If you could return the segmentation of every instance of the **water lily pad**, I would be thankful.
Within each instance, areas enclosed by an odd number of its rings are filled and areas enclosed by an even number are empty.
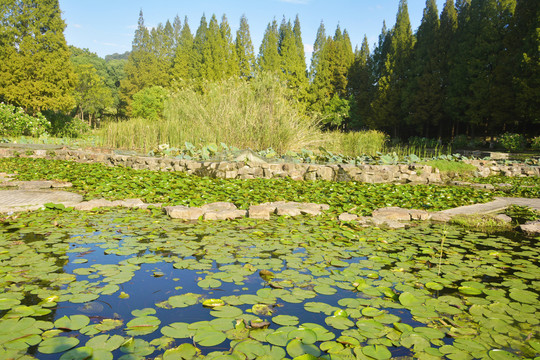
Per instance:
[[[197,304],[199,300],[200,295],[192,294],[185,294],[183,295],[178,295],[169,297],[168,302],[173,308],[182,308],[191,306]]]
[[[189,324],[181,322],[174,322],[176,323],[172,323],[165,327],[161,328],[161,333],[166,336],[174,338],[188,338],[194,334],[194,331],[188,329]]]
[[[88,347],[84,346],[86,347],[81,347],[69,350],[60,357],[60,360],[84,360],[92,358],[94,354],[94,352],[92,348]]]
[[[217,288],[223,284],[219,280],[207,277],[207,278],[204,279],[198,282],[197,285],[202,288]]]
[[[411,293],[407,292],[405,292],[400,295],[399,296],[399,300],[402,305],[407,307],[412,306],[418,305],[420,304],[424,301]]]
[[[441,284],[436,282],[429,282],[425,284],[425,285],[428,289],[438,291],[442,290],[445,287]]]
[[[537,302],[537,297],[539,296],[535,293],[527,290],[517,289],[511,289],[509,295],[511,298],[522,303],[533,304]]]
[[[354,322],[345,317],[341,316],[331,316],[326,318],[325,317],[325,322],[330,326],[331,326],[336,329],[343,330],[349,329],[350,327],[354,326]]]
[[[496,360],[510,360],[519,359],[520,357],[514,354],[504,350],[496,349],[492,349],[494,350],[490,350],[488,354],[491,359]]]
[[[227,338],[223,332],[209,329],[201,329],[197,330],[193,338],[193,341],[200,345],[209,347],[218,345],[223,342]]]
[[[218,307],[211,311],[210,314],[215,317],[226,318],[235,318],[239,317],[243,313],[241,309],[232,306],[226,305],[227,306]]]
[[[157,330],[161,322],[158,317],[150,316],[140,316],[142,317],[137,317],[130,321],[126,325],[126,333],[133,336],[136,336],[149,334]]]
[[[322,285],[318,285],[314,286],[313,290],[319,294],[324,295],[332,295],[336,293],[337,291],[336,289],[330,286],[325,284],[320,284]]]
[[[279,325],[288,326],[293,326],[298,325],[299,321],[298,317],[294,316],[286,315],[278,315],[272,318],[272,322],[273,322]]]
[[[291,339],[297,339],[301,341],[305,344],[314,344],[317,340],[317,335],[313,330],[306,328],[300,328],[302,329],[294,330],[288,333],[288,338]]]
[[[266,341],[273,345],[280,346],[286,346],[289,340],[288,333],[289,332],[284,331],[280,331],[278,330],[271,333],[266,336]]]
[[[392,355],[391,353],[385,346],[381,345],[369,345],[362,348],[362,350],[363,354],[372,358],[380,360],[390,359]]]
[[[293,358],[298,357],[305,354],[309,354],[316,357],[319,357],[321,353],[318,347],[312,344],[305,344],[301,341],[297,339],[292,339],[287,345],[286,349],[288,354]]]
[[[178,347],[166,350],[163,356],[163,360],[180,360],[184,359],[186,360],[190,360],[194,358],[199,354],[200,354],[200,350],[191,344],[185,343],[178,346]]]
[[[54,322],[54,326],[59,329],[72,331],[75,330],[79,330],[86,326],[90,323],[90,319],[84,315],[72,315],[71,317],[65,316],[59,319]]]
[[[361,312],[363,316],[370,317],[375,317],[384,314],[384,312],[378,309],[370,307],[365,307],[367,308],[363,308]]]
[[[38,347],[38,351],[45,354],[53,354],[63,352],[72,348],[79,344],[79,339],[71,337],[66,337],[55,337],[46,339],[41,342]]]

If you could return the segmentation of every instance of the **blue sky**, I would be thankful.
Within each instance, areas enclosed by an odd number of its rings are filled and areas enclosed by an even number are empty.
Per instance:
[[[308,63],[311,55],[311,49],[321,20],[323,21],[328,35],[333,34],[338,24],[349,32],[353,46],[360,45],[365,33],[368,37],[371,51],[381,31],[383,19],[390,28],[395,22],[399,0],[107,0],[58,0],[67,26],[65,36],[69,45],[86,48],[102,57],[108,54],[125,52],[131,50],[131,44],[138,19],[139,11],[143,10],[146,27],[151,27],[173,19],[178,14],[182,20],[187,15],[192,33],[196,31],[203,13],[209,18],[215,13],[219,20],[225,13],[235,37],[241,15],[245,14],[249,23],[252,40],[257,54],[267,24],[275,18],[280,23],[283,17],[293,20],[297,14],[299,15]],[[408,5],[413,31],[419,26],[426,0],[409,0]],[[442,10],[444,0],[437,0],[439,14]]]

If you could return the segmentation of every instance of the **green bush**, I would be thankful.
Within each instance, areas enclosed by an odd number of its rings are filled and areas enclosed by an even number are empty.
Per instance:
[[[540,151],[540,136],[535,136],[531,141],[531,148],[534,150]]]
[[[469,145],[469,140],[467,136],[462,134],[463,135],[457,135],[452,141],[452,148],[455,149],[460,149],[467,148]]]
[[[424,137],[419,137],[415,136],[413,137],[409,137],[408,142],[409,145],[412,146],[430,148],[436,148],[440,146],[441,144],[438,139],[432,139]]]
[[[90,127],[87,122],[82,120],[79,118],[74,118],[68,115],[64,114],[60,112],[55,112],[49,111],[45,113],[46,118],[50,121],[51,125],[51,135],[58,137],[79,138],[83,136],[90,131]]]
[[[20,107],[13,106],[8,104],[0,103],[0,135],[5,136],[24,136],[22,135],[37,137],[47,134],[47,131],[50,130],[51,126],[50,122],[39,112],[34,116],[29,115]]]
[[[149,120],[158,120],[163,118],[163,112],[165,100],[168,98],[169,94],[167,90],[159,86],[153,86],[151,87],[142,89],[133,96],[132,111],[132,116],[143,118]]]
[[[374,130],[368,130],[370,131],[365,131],[344,133],[336,131],[326,133],[324,147],[331,152],[342,154],[348,156],[358,156],[365,155],[374,156],[378,153],[383,152],[389,136],[382,132]]]
[[[515,152],[524,150],[526,146],[526,140],[524,136],[520,134],[510,133],[505,133],[500,135],[498,140],[504,149],[508,151]]]

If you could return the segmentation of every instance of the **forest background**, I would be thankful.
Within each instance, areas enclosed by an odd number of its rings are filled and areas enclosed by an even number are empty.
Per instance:
[[[439,14],[435,0],[427,0],[420,25],[414,33],[411,27],[406,0],[400,0],[394,27],[388,29],[384,23],[375,48],[370,50],[367,38],[354,50],[346,28],[328,32],[321,21],[309,62],[305,57],[300,18],[269,22],[257,53],[252,43],[247,18],[242,16],[238,31],[233,36],[227,17],[202,17],[196,30],[192,32],[186,18],[175,17],[149,29],[145,24],[142,9],[130,52],[101,58],[87,50],[67,45],[63,34],[65,26],[57,0],[0,0],[0,117],[5,129],[17,128],[15,119],[22,123],[35,122],[25,132],[39,135],[41,127],[57,135],[77,135],[89,127],[108,127],[109,131],[123,132],[138,127],[141,137],[147,127],[166,121],[170,122],[162,132],[181,132],[199,122],[208,122],[201,132],[217,127],[236,127],[248,117],[252,118],[251,129],[267,124],[266,132],[279,132],[278,128],[289,125],[289,132],[379,130],[401,140],[416,136],[450,141],[460,136],[491,138],[506,132],[516,132],[532,137],[540,132],[540,2],[532,0],[448,0]],[[192,133],[177,140],[203,139],[201,133]],[[230,114],[217,110],[231,103]],[[281,147],[263,141],[253,145]],[[183,130],[169,126],[172,121],[181,125]],[[227,123],[227,116],[236,117],[236,123]],[[113,127],[110,123],[123,123],[125,127]],[[162,133],[155,141],[168,140]],[[277,118],[278,122],[268,122],[267,118]]]

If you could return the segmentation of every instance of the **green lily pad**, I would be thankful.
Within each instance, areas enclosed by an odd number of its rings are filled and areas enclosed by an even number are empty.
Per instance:
[[[172,296],[168,299],[168,303],[174,308],[182,308],[191,306],[197,304],[199,300],[200,295],[192,294],[183,294],[185,295],[180,295]]]
[[[204,300],[202,304],[203,306],[213,308],[213,307],[224,306],[225,304],[225,302],[221,299],[206,299],[208,300]]]
[[[473,296],[480,295],[483,293],[482,290],[475,287],[465,286],[460,286],[458,289],[460,293],[464,294],[465,295],[469,295]]]
[[[305,344],[301,341],[297,339],[293,339],[287,344],[286,349],[287,353],[293,358],[301,356],[305,354],[309,354],[316,357],[319,357],[321,353],[318,347],[312,344]]]
[[[91,358],[94,354],[94,352],[92,348],[88,347],[84,346],[86,347],[81,347],[69,350],[60,357],[60,360],[86,360]]]
[[[45,354],[54,354],[66,351],[78,345],[80,341],[76,338],[70,337],[55,337],[46,339],[41,342],[38,347],[38,351]]]
[[[403,293],[399,295],[399,300],[402,305],[407,307],[412,306],[418,305],[423,303],[423,300],[419,298],[411,293],[407,292]]]
[[[75,330],[79,330],[86,326],[90,323],[90,319],[84,315],[73,315],[69,317],[68,316],[64,316],[54,322],[54,326],[59,329],[72,331]]]
[[[494,360],[510,360],[519,359],[520,357],[514,354],[504,350],[497,349],[493,349],[488,352],[489,357]]]
[[[218,307],[213,309],[210,313],[211,315],[215,317],[226,318],[237,318],[242,315],[243,311],[240,309],[232,306],[226,305],[224,306]]]
[[[193,338],[193,341],[200,345],[209,347],[218,345],[227,339],[226,335],[223,332],[209,329],[201,329],[197,330]]]
[[[273,345],[280,346],[286,346],[289,340],[288,333],[289,332],[284,331],[280,331],[278,330],[271,333],[266,336],[266,341]]]
[[[426,287],[431,290],[439,291],[445,288],[444,287],[442,284],[435,282],[429,282],[425,284]]]
[[[279,325],[288,326],[293,326],[298,325],[299,321],[298,317],[294,316],[286,315],[278,315],[272,318],[272,322],[273,322]]]
[[[202,288],[217,288],[223,284],[219,280],[207,277],[207,278],[204,279],[198,282],[197,285]]]
[[[384,312],[378,309],[377,309],[370,307],[365,307],[367,308],[363,308],[361,312],[363,316],[368,317],[375,317],[384,314]]]
[[[317,335],[313,330],[305,328],[300,328],[302,329],[294,330],[288,333],[288,338],[291,339],[297,339],[301,341],[305,344],[313,344],[318,341],[317,340]]]
[[[193,331],[188,329],[189,324],[181,322],[170,323],[169,325],[162,328],[161,329],[161,333],[166,336],[173,338],[188,338],[192,336],[193,336],[194,332]]]
[[[163,356],[163,360],[190,360],[194,358],[199,354],[200,354],[200,350],[191,344],[187,343],[184,343],[175,348],[170,349],[166,350]]]
[[[370,357],[375,359],[382,360],[390,359],[392,355],[391,353],[385,346],[381,345],[370,345],[362,348],[362,350],[363,354]]]

